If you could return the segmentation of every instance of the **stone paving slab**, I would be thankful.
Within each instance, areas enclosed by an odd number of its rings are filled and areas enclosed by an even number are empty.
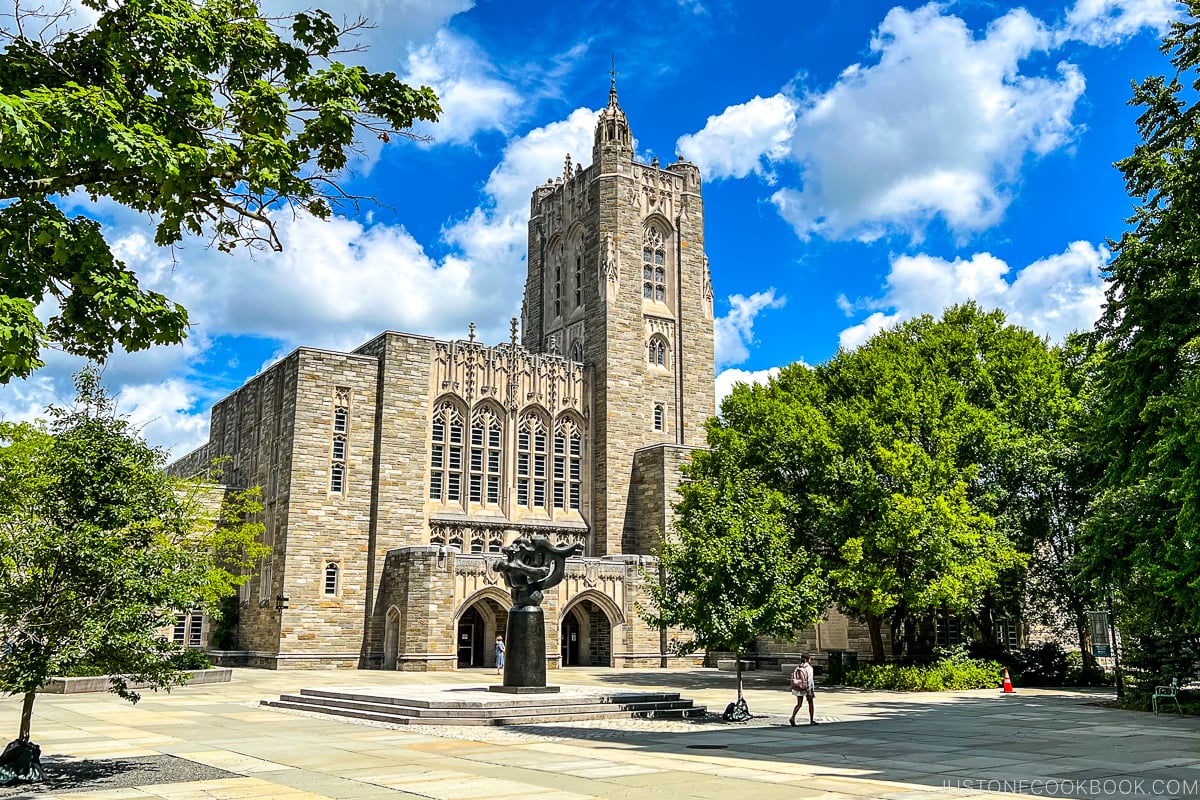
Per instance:
[[[1033,779],[1171,781],[1188,789],[1166,797],[1200,796],[1200,720],[1159,717],[1097,707],[1098,692],[1024,690],[1014,699],[990,691],[925,694],[818,690],[817,713],[822,725],[791,728],[785,723],[794,701],[779,675],[748,674],[744,693],[756,719],[741,725],[713,721],[631,720],[464,729],[421,726],[366,725],[255,707],[258,701],[306,687],[366,687],[373,692],[473,692],[495,680],[487,673],[281,672],[236,670],[231,684],[179,688],[170,693],[147,693],[136,707],[110,696],[45,696],[35,705],[34,738],[49,758],[178,757],[197,768],[226,770],[228,779],[90,787],[90,791],[62,793],[52,786],[20,787],[22,800],[187,800],[205,798],[293,800],[524,797],[541,800],[737,798],[814,800],[972,798],[1018,796],[985,788],[986,780],[1029,784]],[[722,708],[733,696],[735,676],[710,670],[625,670],[569,669],[551,676],[576,693],[675,692],[712,708]],[[15,730],[21,699],[0,700],[0,725]],[[1105,800],[1121,795],[1107,792],[1094,795]],[[1086,791],[1058,796],[1089,797]]]

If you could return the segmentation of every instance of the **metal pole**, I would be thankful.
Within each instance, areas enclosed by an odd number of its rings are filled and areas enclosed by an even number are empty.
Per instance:
[[[1111,591],[1107,597],[1107,602],[1111,643],[1113,656],[1116,685],[1116,696],[1119,701],[1125,697],[1123,675],[1121,668],[1117,643],[1114,609]]]

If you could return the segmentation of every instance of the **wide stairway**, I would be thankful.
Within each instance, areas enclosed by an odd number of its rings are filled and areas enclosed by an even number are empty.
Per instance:
[[[368,687],[301,689],[298,694],[284,694],[277,700],[261,700],[263,706],[397,724],[458,725],[517,725],[629,718],[680,719],[703,717],[707,710],[674,693],[652,692],[608,692],[580,687],[564,687],[560,693],[517,695],[490,692],[481,688],[468,689],[409,686],[405,687]]]

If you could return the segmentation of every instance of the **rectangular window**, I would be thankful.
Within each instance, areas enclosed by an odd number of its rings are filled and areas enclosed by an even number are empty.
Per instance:
[[[546,499],[546,482],[543,480],[534,481],[534,491],[533,504],[535,507],[544,508]]]
[[[187,619],[187,615],[183,614],[176,614],[176,621],[173,632],[172,639],[174,643],[181,646],[185,644],[186,640]]]
[[[581,438],[572,438],[571,441],[570,454],[575,457],[579,457],[581,454]]]
[[[473,503],[478,503],[482,502],[482,476],[478,474],[471,474],[469,478],[469,501]]]
[[[527,428],[522,428],[518,435],[518,450],[528,451],[530,448],[530,435]]]
[[[347,432],[348,426],[348,409],[341,407],[335,409],[334,416],[334,424],[333,428],[335,433],[343,433]]]
[[[431,472],[429,499],[440,500],[442,495],[442,485],[443,477],[441,472]]]
[[[528,507],[529,503],[529,479],[522,478],[517,481],[517,505],[523,507]]]
[[[461,490],[460,475],[457,473],[450,473],[448,476],[447,501],[456,502],[461,500]]]
[[[431,458],[430,462],[432,467],[439,468],[443,468],[445,464],[444,461],[444,445],[438,444],[434,444],[431,448]]]
[[[565,464],[566,460],[564,456],[555,456],[554,461],[554,478],[557,480],[563,480],[565,477]]]
[[[554,452],[557,454],[561,454],[565,453],[565,437],[556,435],[554,439]]]
[[[463,438],[463,427],[459,424],[451,424],[450,429],[450,442],[453,444],[462,444]]]
[[[346,457],[346,440],[342,437],[337,437],[333,440],[332,455],[332,459],[336,461],[344,461]]]
[[[534,450],[539,453],[544,453],[547,448],[547,438],[545,432],[540,431],[535,434],[534,443]]]
[[[546,456],[538,453],[534,458],[534,477],[539,478],[546,478]]]
[[[342,493],[344,489],[345,469],[341,464],[334,464],[331,469],[330,488],[330,493]]]
[[[432,427],[432,437],[433,441],[444,441],[445,435],[445,427],[443,422],[440,418],[435,420]]]
[[[333,596],[337,594],[339,569],[336,563],[331,563],[326,566],[324,581],[324,594],[328,596]]]
[[[462,469],[462,448],[460,447],[453,446],[449,448],[449,469],[453,471],[458,471]]]
[[[560,482],[555,482],[553,491],[554,493],[554,507],[557,509],[564,509],[565,505],[565,485]]]
[[[471,445],[475,447],[482,447],[483,441],[483,428],[473,427],[471,431]]]
[[[500,469],[500,460],[501,454],[499,450],[492,450],[488,452],[488,473],[499,473]]]
[[[491,505],[499,504],[500,481],[498,476],[493,475],[488,477],[487,488],[487,503]]]
[[[202,616],[198,614],[190,614],[189,619],[188,646],[192,648],[199,648],[202,643]]]
[[[575,482],[581,481],[581,462],[578,460],[572,460],[570,466],[570,479]]]
[[[527,452],[518,454],[517,467],[517,474],[520,476],[528,476],[530,473],[530,456]]]
[[[501,444],[501,436],[499,428],[494,427],[489,429],[488,438],[488,446],[491,448],[500,448]]]
[[[573,510],[580,510],[580,486],[577,484],[572,484],[570,488],[570,508]]]
[[[470,470],[473,472],[482,472],[483,464],[483,450],[473,449],[470,453]]]

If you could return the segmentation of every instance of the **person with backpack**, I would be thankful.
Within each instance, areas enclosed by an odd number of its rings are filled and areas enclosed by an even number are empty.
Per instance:
[[[810,724],[818,724],[814,717],[814,703],[815,689],[814,672],[808,655],[802,655],[799,664],[793,672],[791,679],[791,687],[792,693],[797,699],[789,721],[791,726],[796,726],[796,716],[803,706],[805,698],[807,698],[809,711]]]

